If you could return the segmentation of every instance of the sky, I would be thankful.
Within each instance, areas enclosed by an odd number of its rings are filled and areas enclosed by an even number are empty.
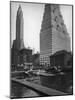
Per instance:
[[[40,37],[39,33],[40,35],[41,24],[43,19],[44,7],[45,4],[28,3],[23,3],[15,2],[17,3],[13,2],[11,4],[11,47],[13,43],[13,41],[16,37],[16,16],[19,5],[21,5],[22,11],[23,11],[24,25],[24,38],[23,36],[24,40],[24,44],[26,48],[29,47],[32,49],[34,49],[34,52],[40,51]],[[69,34],[70,38],[71,36],[71,42],[72,40],[72,6],[60,5],[60,10],[64,20],[65,25],[66,23],[67,30]],[[71,47],[72,49],[72,46]]]

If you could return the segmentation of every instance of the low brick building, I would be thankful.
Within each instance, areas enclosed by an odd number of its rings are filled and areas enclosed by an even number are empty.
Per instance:
[[[50,56],[50,66],[58,66],[56,67],[60,66],[62,68],[67,68],[72,67],[72,58],[71,60],[72,57],[71,52],[68,52],[64,50],[60,51],[59,51],[54,54]]]

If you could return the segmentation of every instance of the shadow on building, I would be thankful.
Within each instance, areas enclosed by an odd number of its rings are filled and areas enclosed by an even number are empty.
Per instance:
[[[54,54],[50,56],[50,62],[51,66],[50,64],[51,67],[56,66],[58,70],[59,69],[60,69],[64,71],[65,69],[67,71],[68,70],[72,71],[73,67],[73,60],[72,53],[70,52],[64,51],[66,50],[62,50],[60,51],[59,51]]]

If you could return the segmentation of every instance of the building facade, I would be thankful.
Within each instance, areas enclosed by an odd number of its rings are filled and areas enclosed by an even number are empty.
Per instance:
[[[23,59],[21,61],[23,64],[28,63],[32,63],[32,50],[30,49],[25,48],[21,50],[20,53],[21,56],[23,57],[19,57]]]
[[[46,65],[50,66],[50,60],[49,56],[57,52],[58,51],[64,50],[69,51],[71,51],[70,44],[70,38],[66,28],[66,24],[65,26],[64,21],[60,11],[60,6],[56,4],[46,4],[45,6],[43,18],[41,27],[40,36],[40,64],[42,65]]]
[[[72,56],[71,52],[68,52],[64,50],[60,50],[62,51],[59,51],[54,54],[50,56],[50,63],[52,67],[55,66],[58,68],[59,66],[62,70],[65,69],[71,69],[72,67],[72,61],[71,60]]]

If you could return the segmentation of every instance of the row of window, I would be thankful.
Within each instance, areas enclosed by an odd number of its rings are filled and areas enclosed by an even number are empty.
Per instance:
[[[41,60],[39,61],[46,60],[50,60],[49,57],[44,57],[39,59]]]
[[[50,63],[49,62],[45,63],[46,62],[40,62],[40,65],[50,65]]]

